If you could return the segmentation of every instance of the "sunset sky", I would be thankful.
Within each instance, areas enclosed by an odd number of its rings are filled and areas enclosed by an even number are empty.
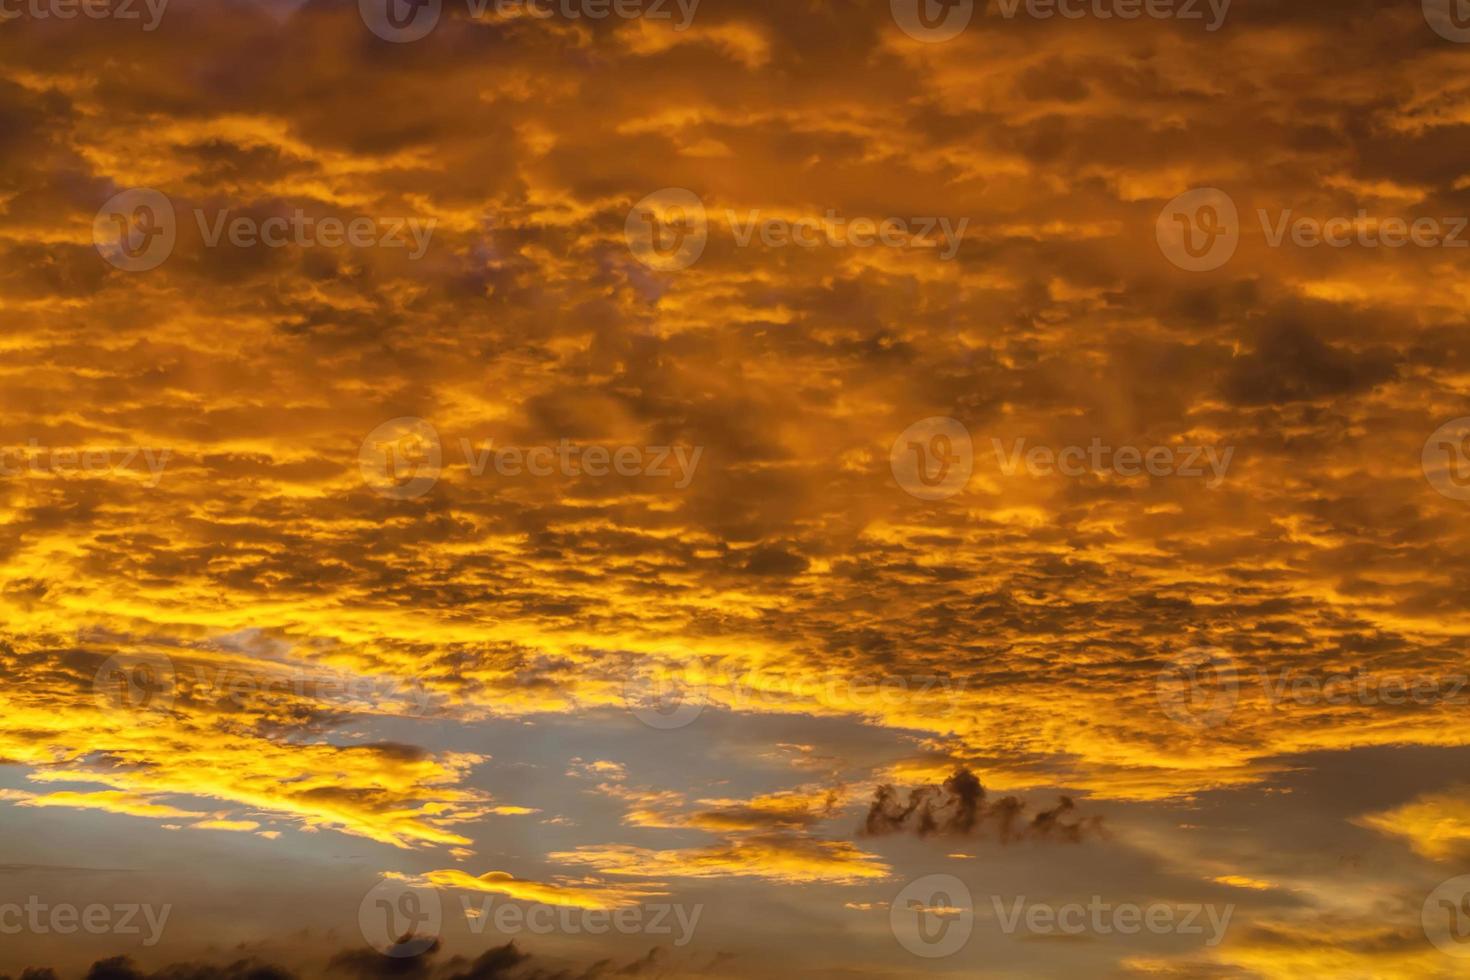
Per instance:
[[[503,0],[0,0],[0,889],[0,978],[289,978],[906,977],[1451,978],[1470,972],[1470,703],[1470,2],[1440,0],[545,0],[540,10]],[[72,930],[25,906],[105,911]],[[1114,929],[1120,907],[1162,925]]]

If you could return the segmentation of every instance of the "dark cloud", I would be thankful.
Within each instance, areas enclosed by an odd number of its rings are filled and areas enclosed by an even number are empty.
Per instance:
[[[376,978],[403,978],[407,980],[591,980],[606,976],[640,976],[657,967],[665,954],[656,946],[638,959],[620,965],[611,960],[601,960],[586,967],[564,968],[543,968],[532,965],[533,956],[511,943],[489,949],[473,959],[457,956],[436,963],[442,947],[436,942],[429,950],[411,956],[391,957],[367,948],[345,950],[332,956],[325,968],[327,976],[361,980]],[[223,964],[187,963],[170,965],[152,972],[140,967],[126,955],[95,961],[81,980],[294,980],[307,975],[252,959]],[[19,974],[19,980],[58,980],[58,973],[50,968],[30,968]]]
[[[987,829],[1002,843],[1030,840],[1053,840],[1077,842],[1103,833],[1100,816],[1078,817],[1075,802],[1063,796],[1056,807],[1027,818],[1026,804],[1013,796],[989,801],[979,779],[968,769],[959,769],[941,785],[920,786],[910,789],[905,800],[902,792],[889,785],[882,785],[877,788],[861,829],[865,836],[912,834],[922,838],[933,835],[962,837],[985,833]]]

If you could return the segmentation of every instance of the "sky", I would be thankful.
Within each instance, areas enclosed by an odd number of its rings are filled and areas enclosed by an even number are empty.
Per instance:
[[[821,977],[1437,978],[1463,976],[1470,953],[1470,329],[1469,8],[1458,0],[541,0],[0,0],[0,873],[0,978],[178,980]]]

